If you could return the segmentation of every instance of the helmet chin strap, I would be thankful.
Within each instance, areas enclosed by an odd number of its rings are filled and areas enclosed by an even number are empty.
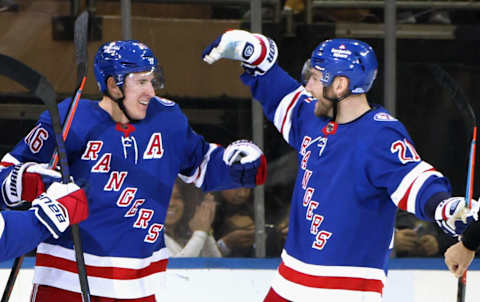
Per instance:
[[[337,104],[352,94],[350,90],[344,95],[338,98],[331,98],[327,96],[327,87],[323,87],[323,97],[329,101],[333,103],[333,115],[332,120],[335,122],[337,114]]]
[[[123,87],[118,87],[121,91],[123,96],[117,99],[112,96],[108,90],[107,91],[107,96],[108,96],[116,103],[117,103],[121,111],[122,111],[129,121],[129,122],[133,124],[139,122],[140,120],[132,118],[127,112],[127,111],[124,105],[124,98],[125,93],[124,92]]]

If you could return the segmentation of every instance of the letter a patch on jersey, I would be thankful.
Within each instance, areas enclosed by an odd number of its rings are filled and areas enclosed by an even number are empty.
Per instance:
[[[164,152],[161,133],[153,133],[150,139],[147,147],[144,153],[143,159],[157,159],[162,158]]]

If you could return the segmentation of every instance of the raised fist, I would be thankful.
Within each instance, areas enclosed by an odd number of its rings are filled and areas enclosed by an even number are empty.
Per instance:
[[[202,52],[202,57],[205,62],[212,64],[222,58],[237,60],[241,62],[246,71],[256,76],[265,74],[276,62],[278,55],[277,47],[274,41],[260,34],[255,34],[242,30],[229,30],[221,35]]]

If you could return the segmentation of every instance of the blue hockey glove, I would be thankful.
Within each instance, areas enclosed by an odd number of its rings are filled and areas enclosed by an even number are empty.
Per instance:
[[[52,170],[48,168],[47,164],[40,164],[32,162],[29,162],[15,165],[2,184],[1,189],[2,197],[8,207],[16,207],[20,206],[26,202],[31,202],[38,196],[45,191],[44,179],[49,178],[54,180],[58,180],[61,178],[61,174],[57,171]]]
[[[278,55],[277,47],[274,41],[260,34],[255,34],[242,30],[229,30],[221,35],[202,52],[202,57],[205,62],[212,64],[222,58],[237,60],[242,62],[242,65],[247,72],[256,76],[262,75],[270,69],[276,62]]]
[[[232,143],[225,149],[223,157],[224,162],[230,167],[230,174],[234,181],[241,184],[244,187],[254,187],[257,185],[261,185],[265,183],[267,166],[266,158],[260,148],[251,142],[246,140],[240,140]]]
[[[71,224],[76,224],[84,220],[88,217],[88,205],[85,192],[81,189],[73,182],[66,184],[55,182],[47,189],[47,192],[42,194],[32,202],[32,207],[30,210],[34,211],[37,218],[50,232],[56,240]]]
[[[469,223],[478,220],[478,213],[480,204],[475,200],[471,200],[472,204],[472,208],[469,210],[465,203],[465,198],[461,197],[451,197],[439,203],[436,208],[435,215],[435,220],[443,231],[448,234],[455,237],[462,234],[465,230]]]

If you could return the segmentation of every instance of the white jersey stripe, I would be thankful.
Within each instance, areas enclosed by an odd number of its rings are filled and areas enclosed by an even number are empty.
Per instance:
[[[208,164],[210,160],[210,156],[213,151],[217,148],[218,148],[218,145],[210,143],[208,152],[205,155],[203,160],[200,165],[191,176],[187,176],[180,174],[177,175],[185,182],[188,183],[193,183],[196,187],[200,188],[202,185],[204,181]]]
[[[84,253],[85,263],[87,265],[102,267],[112,267],[132,269],[141,269],[146,267],[153,262],[166,259],[168,258],[168,253],[167,248],[163,248],[153,253],[150,257],[141,259],[141,258],[114,257],[106,256],[98,256],[86,253]],[[37,253],[44,254],[72,261],[76,261],[74,250],[65,248],[61,246],[45,243],[40,243],[37,249]]]
[[[422,161],[404,177],[397,188],[394,193],[391,194],[391,198],[397,207],[399,203],[408,191],[411,185],[420,174],[424,172],[433,168],[431,165],[426,162]]]
[[[279,295],[288,300],[298,302],[307,302],[318,301],[320,296],[322,301],[349,302],[352,301],[381,302],[381,294],[377,292],[371,292],[347,290],[330,289],[309,287],[294,283],[282,277],[278,271],[277,271],[271,284],[272,287]]]
[[[328,266],[309,264],[301,261],[291,256],[284,250],[283,251],[281,257],[283,261],[286,266],[295,270],[302,273],[317,276],[344,277],[358,278],[371,279],[379,280],[385,283],[386,277],[384,270],[375,268],[364,267],[344,266]]]
[[[286,142],[289,142],[289,135],[291,127],[291,115],[292,111],[296,104],[301,94],[304,90],[304,86],[300,86],[295,90],[291,92],[285,96],[283,98],[278,105],[275,113],[273,122],[278,131],[281,133]]]
[[[426,180],[431,176],[443,177],[443,176],[440,172],[433,170],[431,171],[427,171],[420,174],[414,182],[410,191],[407,201],[407,206],[406,210],[411,213],[415,214],[416,202],[418,193]]]
[[[102,296],[116,298],[138,298],[152,295],[159,290],[159,286],[164,285],[164,274],[168,258],[168,252],[166,248],[162,248],[149,257],[141,259],[135,258],[120,257],[98,256],[86,253],[84,255],[86,266],[90,276],[88,278],[90,289],[92,295]],[[72,291],[80,292],[78,280],[78,276],[74,271],[73,266],[75,257],[74,250],[51,244],[41,243],[37,250],[37,262],[35,267],[34,282]]]
[[[115,280],[97,277],[88,277],[89,288],[91,295],[122,299],[134,299],[149,296],[162,291],[165,287],[165,271],[152,274],[145,277],[134,280]],[[33,282],[39,284],[51,286],[74,292],[81,293],[80,285],[78,281],[78,274],[54,268],[44,267],[36,267]]]
[[[20,161],[19,161],[9,153],[6,153],[1,160],[0,171],[8,167],[8,165],[16,165],[20,164]]]

